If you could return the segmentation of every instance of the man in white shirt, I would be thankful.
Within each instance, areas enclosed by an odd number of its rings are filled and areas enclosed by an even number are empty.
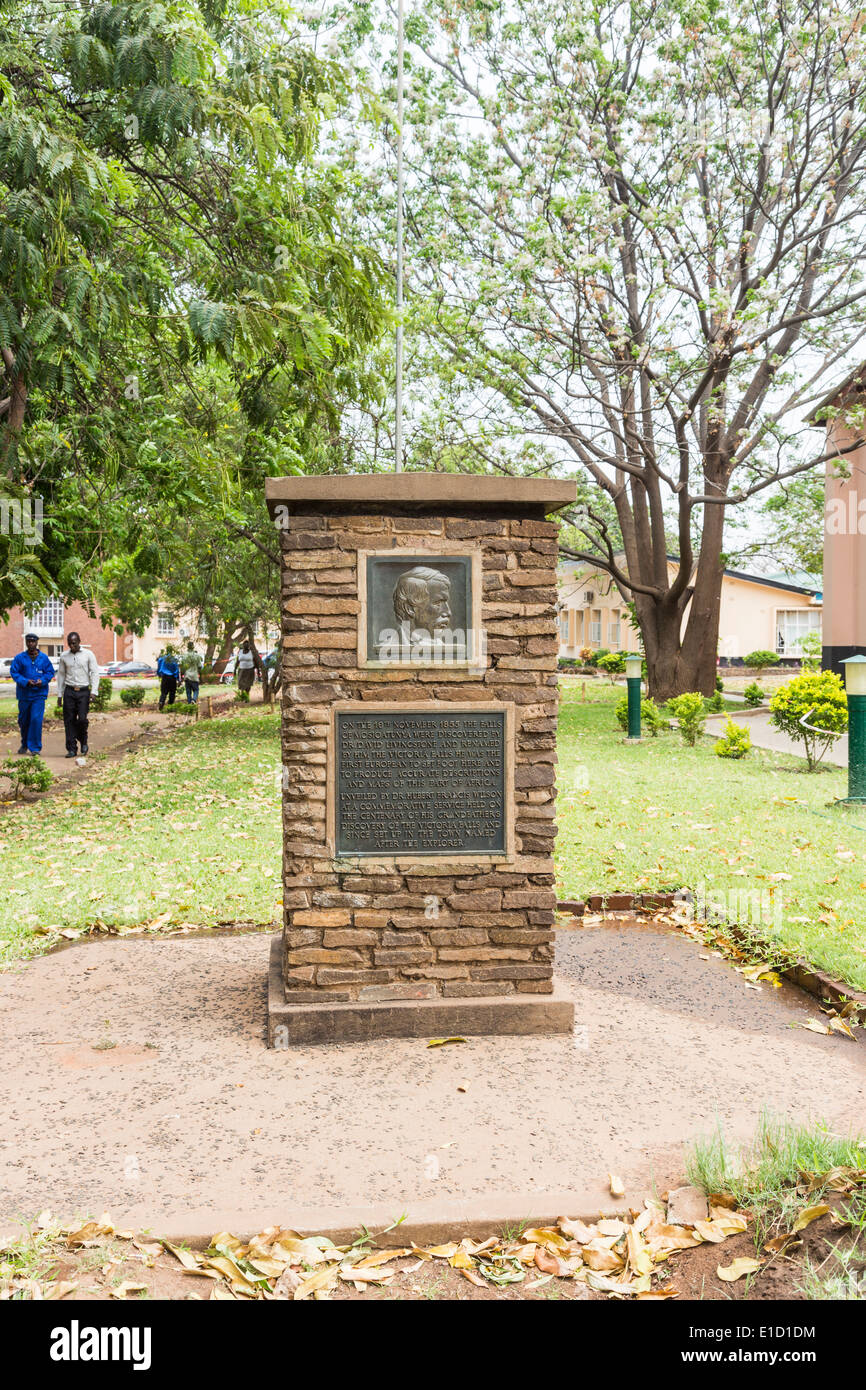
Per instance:
[[[82,649],[79,634],[71,631],[68,635],[68,649],[57,659],[57,687],[58,699],[62,699],[67,759],[76,757],[79,742],[82,756],[88,752],[88,716],[91,693],[96,696],[99,685],[99,674],[96,659],[92,651]]]

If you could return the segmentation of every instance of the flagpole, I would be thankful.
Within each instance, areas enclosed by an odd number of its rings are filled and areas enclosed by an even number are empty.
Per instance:
[[[398,0],[397,9],[398,28],[397,34],[397,173],[396,246],[396,311],[395,374],[395,471],[401,472],[403,468],[403,234],[403,194],[404,184],[403,161],[403,94],[404,72],[404,0]]]

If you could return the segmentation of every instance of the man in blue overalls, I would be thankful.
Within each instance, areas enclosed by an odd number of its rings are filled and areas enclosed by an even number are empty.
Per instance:
[[[50,682],[55,673],[53,665],[46,655],[38,650],[38,637],[32,633],[25,636],[26,650],[15,657],[10,666],[10,675],[15,683],[18,706],[18,720],[21,742],[18,754],[40,754],[42,747],[42,728],[45,705]]]

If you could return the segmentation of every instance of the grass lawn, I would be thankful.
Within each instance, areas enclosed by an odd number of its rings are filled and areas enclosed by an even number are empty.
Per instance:
[[[831,799],[846,795],[846,772],[839,768],[806,775],[804,760],[754,749],[741,762],[718,758],[708,737],[689,749],[675,731],[626,747],[612,710],[621,693],[598,685],[588,688],[584,704],[578,688],[565,686],[560,710],[558,880],[561,896],[583,897],[591,893],[688,888],[735,911],[742,906],[760,932],[861,989],[866,988],[866,812],[828,808]]]
[[[9,805],[0,814],[0,851],[4,889],[0,911],[0,961],[41,952],[49,940],[39,928],[84,929],[100,922],[122,928],[149,922],[169,912],[174,922],[210,926],[233,920],[268,925],[278,919],[281,904],[278,716],[251,712],[235,718],[201,722],[116,763],[108,763],[76,789],[29,804]]]
[[[862,990],[866,985],[866,815],[830,809],[827,803],[846,792],[845,772],[839,768],[808,775],[801,759],[755,750],[740,762],[719,759],[709,738],[689,749],[674,731],[625,747],[612,711],[622,689],[589,682],[584,703],[579,686],[564,681],[560,726],[558,885],[562,897],[686,887],[722,902],[741,920]],[[235,717],[200,723],[102,768],[72,791],[0,812],[0,852],[5,890],[0,908],[0,959],[37,954],[49,941],[45,928],[83,930],[99,922],[122,929],[158,919],[210,927],[235,921],[265,926],[279,920],[280,860],[278,715],[249,710]]]

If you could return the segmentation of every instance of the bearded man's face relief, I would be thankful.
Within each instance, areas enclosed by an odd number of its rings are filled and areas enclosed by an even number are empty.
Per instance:
[[[400,577],[395,587],[393,601],[395,614],[399,622],[408,622],[411,629],[432,636],[451,628],[452,621],[451,602],[451,585],[449,579],[439,571],[423,566],[417,566]]]

